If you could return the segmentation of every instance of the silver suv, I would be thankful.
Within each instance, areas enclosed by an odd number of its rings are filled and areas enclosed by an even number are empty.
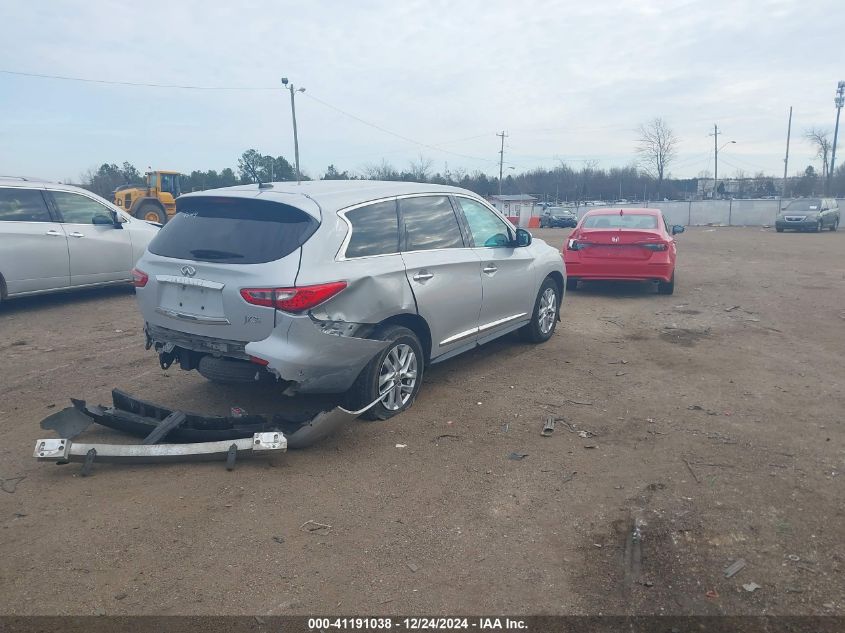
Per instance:
[[[177,212],[150,244],[135,270],[136,293],[146,324],[147,347],[158,351],[163,368],[177,361],[184,370],[195,369],[212,381],[250,381],[272,377],[286,384],[286,393],[345,393],[345,407],[356,410],[375,402],[365,415],[383,420],[409,407],[418,393],[425,368],[518,329],[529,342],[541,343],[553,336],[567,279],[560,251],[515,227],[477,195],[460,188],[416,183],[360,181],[316,181],[301,183],[267,183],[186,194],[177,199]]]
[[[151,239],[157,234],[160,225],[133,218],[93,193],[74,186],[23,178],[0,177],[0,303],[10,298],[115,284],[128,284],[132,277],[130,272]]]

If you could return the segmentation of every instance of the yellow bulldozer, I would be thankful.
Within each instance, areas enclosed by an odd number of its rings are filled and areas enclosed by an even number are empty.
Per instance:
[[[181,194],[180,185],[180,173],[175,171],[158,170],[146,172],[146,186],[132,185],[124,185],[117,188],[114,193],[114,204],[137,218],[163,224],[176,213],[175,199]]]

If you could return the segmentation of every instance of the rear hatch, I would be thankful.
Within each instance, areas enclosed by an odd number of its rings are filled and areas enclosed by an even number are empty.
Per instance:
[[[608,230],[596,229],[582,229],[580,237],[577,241],[584,245],[579,250],[583,258],[604,258],[634,260],[648,260],[658,250],[666,250],[665,241],[657,234],[650,230],[624,229],[612,229]]]
[[[247,303],[241,294],[242,289],[291,287],[295,285],[299,267],[301,247],[318,228],[319,222],[314,216],[297,207],[263,199],[238,196],[188,196],[177,199],[177,212],[150,243],[137,268],[148,276],[147,284],[137,289],[138,301],[146,321],[159,327],[227,341],[259,341],[270,335],[275,323],[275,308]]]

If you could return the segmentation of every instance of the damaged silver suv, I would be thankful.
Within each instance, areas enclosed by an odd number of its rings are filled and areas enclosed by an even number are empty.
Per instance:
[[[139,304],[144,317],[147,347],[155,349],[164,368],[177,361],[184,370],[196,369],[213,382],[251,381],[271,377],[283,382],[287,393],[345,393],[345,406],[356,411],[372,403],[365,416],[383,420],[409,407],[419,391],[425,368],[515,330],[535,344],[548,340],[554,332],[567,281],[560,251],[515,227],[477,195],[459,188],[417,183],[358,181],[316,181],[301,183],[267,183],[186,194],[177,199],[177,214],[160,230],[133,272]]]

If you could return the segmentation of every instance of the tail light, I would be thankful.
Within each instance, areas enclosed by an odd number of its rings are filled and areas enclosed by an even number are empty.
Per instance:
[[[311,309],[326,301],[336,295],[347,287],[347,282],[340,281],[315,285],[287,288],[252,288],[242,289],[240,293],[244,300],[250,304],[274,308],[288,312],[296,313]]]
[[[567,250],[578,251],[587,248],[590,244],[586,242],[580,241],[577,239],[569,239],[567,243]]]
[[[132,282],[133,286],[138,287],[144,287],[147,283],[149,279],[148,274],[141,270],[134,267],[131,272],[132,278]]]
[[[268,360],[250,355],[249,357],[249,361],[255,364],[262,366],[266,366],[270,363],[269,362]]]
[[[647,242],[638,244],[638,245],[651,251],[664,251],[668,250],[668,244],[665,242]]]

